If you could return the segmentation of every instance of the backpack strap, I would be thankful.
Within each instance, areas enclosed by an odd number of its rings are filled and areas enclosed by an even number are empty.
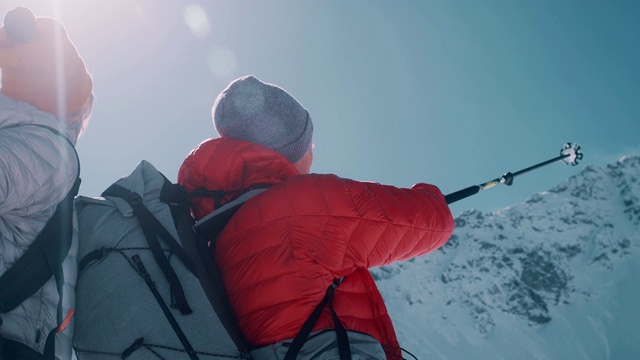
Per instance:
[[[127,202],[131,207],[140,224],[151,251],[155,259],[169,284],[172,297],[182,314],[187,315],[193,312],[186,299],[183,288],[176,273],[165,255],[158,238],[162,238],[164,241],[190,271],[197,277],[194,265],[191,259],[177,241],[166,229],[147,207],[144,205],[142,197],[138,194],[117,184],[113,184],[102,193],[102,197],[112,196],[121,198]]]
[[[61,137],[69,144],[75,155],[78,165],[78,172],[73,186],[61,202],[57,205],[54,213],[25,253],[0,278],[0,313],[7,313],[13,310],[42,287],[50,278],[54,276],[59,297],[57,312],[57,322],[59,326],[51,330],[46,341],[44,359],[54,359],[55,353],[55,334],[63,330],[63,291],[64,281],[62,263],[66,257],[70,248],[72,240],[72,219],[74,198],[78,194],[81,181],[80,176],[80,161],[75,147],[67,137],[59,131],[48,126],[37,124],[23,124],[21,125],[13,125],[5,128],[24,126],[34,126],[43,128]],[[0,336],[0,343],[6,340],[8,344],[12,343]]]
[[[52,276],[56,276],[56,284],[59,291],[63,281],[61,264],[69,250],[71,244],[72,228],[72,223],[71,219],[73,206],[73,200],[78,191],[80,183],[79,177],[73,187],[62,201],[58,205],[54,214],[25,253],[0,278],[0,307],[2,313],[10,312],[41,288]]]
[[[0,335],[0,360],[13,360],[17,359],[24,360],[44,360],[44,355],[39,353],[26,345],[17,341],[9,339],[3,339]]]
[[[324,297],[304,323],[300,331],[293,340],[283,360],[295,360],[324,309],[328,306],[331,312],[334,325],[337,335],[338,347],[341,360],[347,360],[351,359],[351,352],[348,338],[346,330],[337,315],[333,307],[333,301],[335,290],[341,283],[345,277],[334,280],[332,284],[328,287]]]
[[[210,252],[215,251],[215,239],[230,219],[235,213],[245,202],[267,190],[267,188],[253,188],[248,190],[233,200],[218,208],[198,221],[194,226],[195,233],[207,236],[211,243],[212,248]]]
[[[240,330],[237,319],[229,301],[222,279],[220,270],[214,260],[215,242],[217,237],[232,216],[246,201],[267,190],[265,185],[258,188],[248,189],[245,193],[217,209],[190,227],[196,232],[191,241],[194,250],[199,256],[202,271],[204,275],[200,277],[202,285],[218,317],[238,349],[245,356],[250,357],[251,346]],[[197,196],[203,196],[204,192],[199,192]],[[191,197],[195,197],[193,192]]]
[[[232,190],[212,190],[200,188],[193,190],[187,195],[189,199],[194,198],[210,198],[214,200],[214,209],[219,209],[227,204],[223,205],[224,200],[230,197],[232,202],[237,203],[238,199],[242,198],[247,194],[255,194],[253,195],[249,195],[249,198],[260,193],[262,191],[254,192],[256,190],[266,190],[273,184],[263,183],[258,183],[256,184],[252,184],[250,187]],[[243,203],[244,201],[240,200],[240,203]],[[215,210],[212,214],[217,212]],[[202,218],[199,222],[203,220]]]

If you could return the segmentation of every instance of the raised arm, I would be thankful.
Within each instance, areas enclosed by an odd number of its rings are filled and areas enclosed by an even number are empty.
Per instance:
[[[425,254],[441,246],[449,239],[454,227],[453,218],[441,192],[434,185],[418,184],[410,189],[340,178],[334,175],[317,175],[292,177],[261,195],[261,199],[238,215],[258,220],[257,225],[271,224],[267,229],[275,229],[272,234],[265,234],[265,238],[277,237],[281,241],[290,241],[295,256],[301,261],[312,259],[332,273],[340,276],[347,275],[357,268],[368,268],[379,266]]]

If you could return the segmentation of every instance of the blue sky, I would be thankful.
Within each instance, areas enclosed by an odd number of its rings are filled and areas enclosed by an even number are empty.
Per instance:
[[[141,159],[149,160],[173,181],[184,157],[199,141],[216,136],[209,113],[216,95],[232,80],[247,73],[285,88],[309,110],[315,123],[315,160],[312,171],[406,187],[418,182],[434,183],[446,194],[556,156],[566,141],[580,142],[586,155],[580,166],[551,165],[516,179],[514,186],[491,189],[451,206],[454,214],[474,208],[489,212],[527,199],[530,195],[547,189],[590,164],[605,164],[627,154],[640,154],[640,46],[640,1],[540,1],[510,0],[464,1],[271,1],[69,0],[2,0],[0,15],[18,5],[30,7],[37,15],[61,18],[94,77],[96,100],[90,126],[77,147],[83,161],[81,195],[97,195],[112,182],[131,171]]]

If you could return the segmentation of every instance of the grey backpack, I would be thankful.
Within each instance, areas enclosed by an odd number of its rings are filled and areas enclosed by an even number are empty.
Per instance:
[[[180,186],[170,182],[148,162],[142,161],[131,174],[118,180],[99,197],[78,197],[75,202],[78,220],[79,252],[79,271],[76,289],[76,317],[74,347],[78,359],[191,359],[236,358],[246,357],[247,352],[237,330],[220,282],[212,280],[209,269],[213,262],[206,263],[207,257],[198,255],[197,242],[186,194]]]

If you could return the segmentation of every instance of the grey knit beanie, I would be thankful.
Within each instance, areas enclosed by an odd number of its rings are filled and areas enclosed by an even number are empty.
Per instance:
[[[298,162],[305,154],[312,142],[313,126],[311,118],[306,109],[293,97],[283,89],[275,85],[262,82],[253,76],[249,75],[233,80],[229,85],[217,98],[212,109],[214,125],[221,137],[242,140],[263,145],[282,154],[292,163]]]

